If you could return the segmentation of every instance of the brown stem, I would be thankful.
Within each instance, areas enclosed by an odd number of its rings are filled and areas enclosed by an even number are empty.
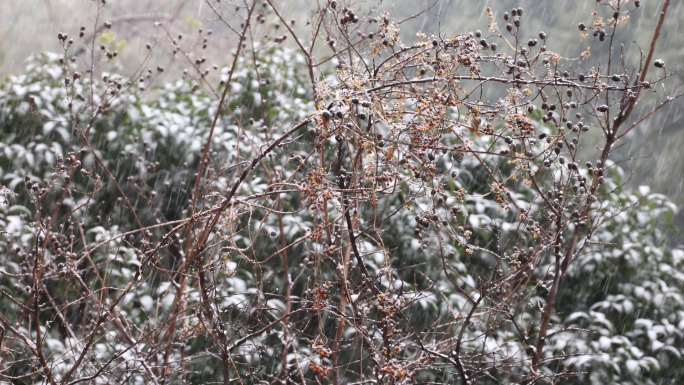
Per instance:
[[[543,355],[543,351],[552,313],[555,309],[556,299],[562,276],[566,272],[575,256],[576,247],[579,243],[582,229],[578,227],[574,231],[571,241],[564,254],[561,265],[556,267],[553,284],[542,313],[536,349],[532,362],[533,371],[537,371]],[[615,142],[619,128],[631,114],[638,100],[640,88],[637,88],[637,94],[619,114],[613,123],[612,127],[607,127],[606,139],[598,166],[598,172],[602,174],[605,170],[610,152]],[[641,71],[639,78],[639,84],[644,81],[648,72],[669,6],[670,0],[664,0],[663,5],[650,45],[648,54]],[[602,176],[597,174],[593,180],[582,215],[589,222],[590,210],[601,182]]]

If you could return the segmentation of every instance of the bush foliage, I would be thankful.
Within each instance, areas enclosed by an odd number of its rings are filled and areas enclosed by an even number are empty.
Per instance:
[[[635,191],[625,190],[622,170],[607,157],[613,145],[632,128],[622,125],[645,84],[628,78],[616,86],[612,75],[569,66],[546,47],[546,35],[523,41],[524,10],[515,8],[486,38],[478,31],[445,39],[421,36],[409,46],[398,41],[398,25],[387,17],[375,21],[369,44],[336,52],[332,64],[313,77],[312,51],[255,43],[248,54],[238,54],[235,65],[217,71],[215,85],[205,75],[154,85],[163,68],[145,70],[130,78],[111,73],[87,73],[69,61],[67,36],[64,55],[44,54],[32,58],[24,73],[7,79],[0,88],[0,381],[20,384],[274,383],[649,384],[677,384],[684,376],[684,251],[667,243],[676,206],[644,186]],[[332,1],[320,14],[342,24],[336,34],[348,38],[359,16]],[[585,131],[603,132],[603,154],[580,155]],[[596,44],[620,25],[594,23]],[[635,2],[618,1],[597,10],[610,13]],[[494,42],[507,36],[516,38],[514,46],[497,49]],[[243,8],[248,24],[254,7]],[[333,33],[328,31],[328,45],[334,49]]]

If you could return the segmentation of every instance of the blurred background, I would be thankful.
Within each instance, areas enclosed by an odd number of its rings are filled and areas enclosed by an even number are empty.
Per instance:
[[[94,32],[98,42],[116,45],[119,55],[111,64],[112,69],[128,75],[139,69],[146,54],[145,44],[154,46],[152,61],[169,68],[183,68],[189,59],[170,54],[172,42],[181,33],[185,38],[181,43],[191,47],[200,44],[197,30],[212,30],[210,48],[201,53],[211,63],[222,66],[230,61],[229,49],[234,48],[241,17],[244,13],[244,3],[240,0],[111,0],[99,13],[96,0],[3,0],[0,6],[0,77],[20,73],[28,56],[41,51],[61,51],[57,36],[60,31],[76,38],[81,27],[85,27],[85,39],[74,44],[76,51]],[[403,41],[411,41],[418,31],[444,37],[475,30],[488,31],[490,21],[485,10],[490,7],[497,21],[501,22],[501,15],[513,7],[524,7],[528,19],[527,30],[531,37],[543,29],[549,37],[548,49],[570,58],[576,58],[581,51],[592,45],[592,41],[582,38],[577,29],[578,22],[589,24],[598,2],[590,0],[373,0],[349,1],[339,0],[340,7],[353,4],[359,16],[377,16],[385,12],[396,20],[402,20]],[[633,133],[614,155],[614,160],[627,170],[626,181],[630,186],[649,185],[653,190],[667,195],[682,207],[684,202],[684,104],[679,100],[672,103],[655,118]],[[683,32],[684,2],[673,0],[656,56],[665,60],[672,80],[664,90],[660,90],[660,96],[681,92],[684,46]],[[639,49],[646,50],[662,1],[658,0],[643,0],[638,10],[629,2],[630,26],[616,36],[630,58],[639,60]],[[306,21],[311,18],[313,9],[325,0],[274,0],[287,19],[295,20],[295,28],[309,37]],[[267,26],[277,24],[275,17],[260,3],[256,13],[264,13]],[[642,111],[658,102],[655,97],[642,103]],[[676,221],[684,230],[684,210],[680,210]],[[104,21],[113,23],[110,31],[102,28]],[[597,56],[606,53],[596,49],[591,52]],[[674,238],[684,241],[681,230]],[[284,31],[273,30],[273,36]]]

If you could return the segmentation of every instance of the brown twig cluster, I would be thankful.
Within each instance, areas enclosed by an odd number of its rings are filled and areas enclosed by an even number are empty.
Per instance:
[[[156,196],[132,176],[123,181],[96,143],[99,121],[116,109],[120,94],[153,81],[165,68],[154,63],[149,51],[132,83],[109,77],[101,91],[95,87],[97,56],[113,60],[117,54],[96,45],[97,34],[79,33],[92,62],[80,73],[70,66],[74,42],[64,33],[58,37],[65,50],[63,79],[67,107],[64,114],[82,151],[65,154],[54,173],[54,185],[26,184],[35,210],[32,248],[15,251],[23,256],[21,272],[10,278],[26,283],[25,294],[1,293],[22,315],[0,314],[0,380],[56,384],[141,383],[168,384],[210,380],[219,383],[326,384],[497,383],[497,377],[524,384],[555,383],[574,375],[560,366],[562,358],[547,347],[552,334],[568,332],[555,327],[557,299],[564,277],[605,219],[600,194],[616,144],[656,111],[638,111],[637,103],[669,77],[665,65],[654,57],[670,2],[664,0],[650,43],[637,68],[629,70],[631,57],[614,40],[639,2],[625,0],[599,1],[590,26],[581,23],[578,30],[608,54],[595,59],[587,56],[583,67],[553,51],[553,39],[542,31],[526,30],[526,11],[519,7],[499,15],[488,9],[489,29],[447,37],[420,35],[409,44],[400,40],[401,23],[386,14],[366,15],[342,1],[324,0],[306,23],[285,18],[286,1],[249,1],[239,5],[207,0],[213,14],[237,36],[226,74],[219,82],[199,54],[183,48],[181,38],[162,28],[175,56],[194,69],[183,74],[215,96],[208,125],[176,218],[161,216]],[[226,158],[217,147],[217,137],[237,106],[229,103],[236,74],[250,64],[259,78],[257,46],[289,44],[301,55],[313,108],[302,121],[273,121],[265,134],[267,142],[254,146],[248,137],[257,119],[236,121],[235,151]],[[66,203],[76,195],[96,199],[106,193],[118,216],[129,218],[129,228],[92,240],[78,208]],[[496,213],[510,222],[510,230],[477,228],[466,209],[476,199],[485,199]],[[121,260],[135,257],[135,268],[124,278],[111,276],[111,268],[122,261],[98,259],[99,250],[116,244],[122,247]],[[58,329],[65,344],[64,355],[46,354],[46,336]],[[154,301],[137,293],[144,285],[156,287],[166,283]],[[408,259],[410,247],[425,250],[427,260]],[[79,177],[91,180],[87,193],[70,183]],[[160,165],[143,157],[136,167],[152,170]],[[136,316],[120,310],[132,300],[138,301]],[[277,25],[275,38],[269,38],[265,19]],[[439,297],[440,309],[431,311],[424,303]],[[259,178],[267,187],[256,192],[248,186]],[[207,49],[209,35],[203,30],[200,47]],[[219,368],[203,378],[201,366]],[[241,277],[250,287],[235,286],[235,277]],[[103,346],[112,346],[114,353],[102,353]],[[298,220],[306,229],[292,230]],[[248,159],[238,148],[250,148]],[[525,203],[517,192],[529,193]],[[96,28],[113,28],[104,22]]]

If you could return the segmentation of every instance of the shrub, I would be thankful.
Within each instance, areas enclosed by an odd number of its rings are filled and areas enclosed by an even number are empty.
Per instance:
[[[19,383],[337,383],[586,383],[662,384],[681,376],[683,251],[667,245],[665,231],[676,209],[663,195],[624,190],[620,168],[610,160],[611,150],[643,120],[633,109],[644,93],[668,79],[663,62],[653,66],[655,48],[669,2],[665,3],[642,67],[617,75],[626,53],[588,71],[553,52],[547,34],[525,30],[525,11],[517,7],[501,17],[489,10],[491,29],[443,38],[421,35],[408,45],[399,40],[399,23],[386,16],[362,21],[353,9],[328,1],[319,11],[310,47],[269,0],[261,12],[254,2],[237,10],[244,19],[232,66],[211,72],[200,58],[180,80],[153,86],[164,69],[149,62],[133,77],[90,72],[73,63],[69,36],[59,34],[65,54],[36,56],[23,75],[12,77],[0,86],[0,178],[4,185],[0,210],[0,295],[0,378]],[[593,32],[596,46],[613,53],[619,52],[609,37],[623,28],[622,12],[636,2],[619,1],[598,5],[593,24],[579,33]],[[269,17],[280,24],[297,49],[282,48],[283,35],[270,40],[248,29]],[[333,56],[316,56],[316,42],[324,37]],[[599,152],[585,151],[589,134],[599,138]],[[193,58],[174,38],[173,52]],[[103,60],[118,56],[105,46]]]

